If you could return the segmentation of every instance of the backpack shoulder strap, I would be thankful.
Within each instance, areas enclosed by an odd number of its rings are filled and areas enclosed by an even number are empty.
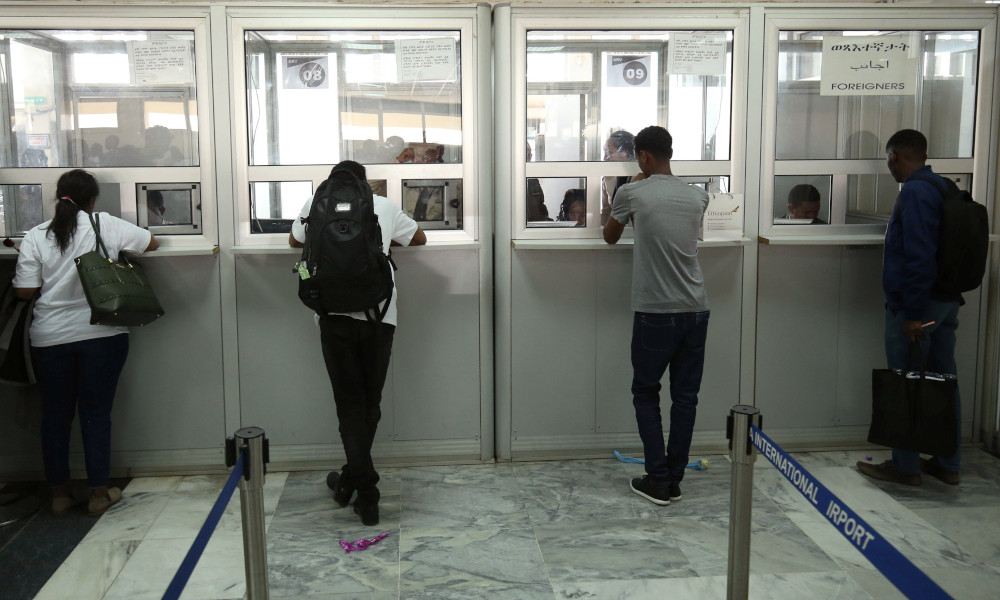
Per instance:
[[[928,177],[918,177],[916,180],[924,181],[930,184],[941,194],[942,198],[947,199],[947,198],[951,191],[949,184],[955,185],[950,179],[944,178],[945,182],[944,187],[935,180]]]

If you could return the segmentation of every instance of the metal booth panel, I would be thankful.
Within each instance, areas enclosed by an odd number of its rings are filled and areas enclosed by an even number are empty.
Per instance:
[[[593,433],[595,416],[594,349],[597,342],[594,324],[598,316],[594,294],[597,278],[592,259],[576,251],[545,250],[513,252],[512,287],[512,439],[521,436],[552,436]]]
[[[297,254],[236,255],[237,312],[239,345],[241,425],[263,426],[272,445],[311,444],[339,444],[336,411],[322,353],[319,328],[314,319],[314,313],[302,304],[297,295],[297,281],[291,270]]]
[[[223,406],[224,391],[222,359],[219,265],[216,255],[202,256],[149,256],[141,261],[165,311],[164,316],[147,326],[130,328],[130,348],[127,362],[119,383],[113,412],[112,449],[130,452],[144,450],[221,448],[226,435]]]
[[[838,371],[837,367],[840,266],[840,246],[777,246],[761,245],[758,266],[758,319],[756,361],[756,406],[762,410],[770,427],[830,427],[834,421]]]
[[[427,440],[478,439],[480,434],[481,400],[479,343],[480,329],[480,261],[477,249],[450,250],[431,248],[393,251],[393,259],[398,266],[395,276],[398,289],[398,327],[394,336],[391,378],[394,384],[394,405],[393,440]]]

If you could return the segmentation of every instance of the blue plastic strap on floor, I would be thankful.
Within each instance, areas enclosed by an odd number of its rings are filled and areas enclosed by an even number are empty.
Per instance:
[[[164,594],[161,600],[177,600],[183,591],[225,510],[244,471],[244,453],[241,452],[237,461],[222,491],[216,501],[192,545]]]
[[[851,509],[820,483],[758,428],[751,425],[750,439],[753,444],[795,487],[832,524],[894,585],[910,600],[952,600],[951,596],[946,592],[875,531]]]
[[[622,455],[618,450],[614,450],[614,456],[621,462],[629,463],[644,464],[644,459],[640,458]],[[708,460],[702,458],[697,461],[692,462],[686,465],[686,468],[701,471],[707,469]]]

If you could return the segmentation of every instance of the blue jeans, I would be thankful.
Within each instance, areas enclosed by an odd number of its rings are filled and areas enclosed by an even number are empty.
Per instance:
[[[643,443],[646,473],[657,484],[677,484],[683,479],[694,428],[699,391],[703,372],[706,337],[710,311],[698,312],[658,314],[636,312],[634,318],[631,352],[633,371],[632,393],[639,433]],[[665,449],[659,397],[660,381],[669,365],[670,372],[670,391],[671,401],[669,438]]]
[[[954,355],[958,317],[959,303],[931,301],[921,318],[924,323],[934,320],[935,324],[925,328],[925,334],[919,342],[920,352],[919,358],[914,354],[911,343],[900,331],[905,318],[902,313],[894,314],[886,309],[885,345],[888,369],[919,370],[919,361],[924,361],[926,370],[943,374],[958,374]],[[959,443],[952,456],[932,458],[945,470],[958,472],[960,467],[961,407],[959,391],[956,387],[956,416]],[[919,453],[894,449],[892,453],[895,468],[902,474],[916,474],[920,472]]]
[[[129,344],[128,333],[112,336],[44,347],[32,347],[32,356],[41,391],[43,407],[41,434],[45,472],[50,486],[60,486],[70,483],[69,454],[71,428],[75,413],[79,411],[88,483],[91,489],[106,487],[109,481],[111,442],[111,412],[117,384],[128,354]]]

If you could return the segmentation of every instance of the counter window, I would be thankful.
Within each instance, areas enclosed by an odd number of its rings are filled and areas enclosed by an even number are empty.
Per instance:
[[[551,177],[549,178],[528,178],[526,182],[526,211],[527,227],[532,228],[557,227],[586,227],[588,220],[588,208],[586,178]]]
[[[651,124],[664,124],[674,137],[674,160],[727,160],[729,156],[733,32],[727,31],[528,31],[527,36],[527,136],[535,161],[634,161],[629,142],[636,132]]]
[[[250,223],[251,233],[290,233],[292,221],[297,218],[306,201],[313,193],[313,185],[311,181],[259,181],[251,183],[251,219]]]
[[[441,180],[402,180],[402,205],[405,212],[419,224],[422,229],[462,229],[462,179],[443,179]]]
[[[774,199],[773,204],[774,224],[779,225],[802,224],[800,225],[830,224],[831,190],[832,178],[828,176],[777,176],[774,182]]]
[[[246,50],[248,125],[251,165],[333,164],[347,158],[365,164],[458,163],[462,161],[461,74],[460,35],[457,31],[392,32],[388,31],[347,32],[339,31],[247,31],[245,37]]]
[[[0,30],[0,62],[7,64],[12,86],[0,86],[5,96],[0,101],[10,107],[12,127],[0,135],[8,152],[0,152],[0,167],[22,167],[191,166],[198,164],[198,132],[195,79],[194,38],[193,31]]]
[[[137,220],[139,226],[147,228],[154,234],[202,234],[200,186],[196,183],[171,183],[169,184],[137,184]]]

